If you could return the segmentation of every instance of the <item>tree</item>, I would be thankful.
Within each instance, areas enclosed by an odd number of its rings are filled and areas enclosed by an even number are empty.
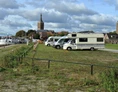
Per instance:
[[[23,30],[21,30],[16,33],[16,37],[21,37],[26,36],[26,32]]]
[[[40,37],[40,36],[37,32],[34,36],[34,39],[39,39]]]
[[[36,30],[34,30],[30,29],[30,31],[29,29],[27,33],[26,33],[28,37],[32,35],[36,34]]]
[[[36,33],[36,30],[34,30],[30,29],[30,31],[29,29],[27,33],[26,33],[28,37],[33,37],[35,39],[39,39],[40,37],[39,33]]]
[[[111,34],[116,34],[116,31],[111,31],[113,32],[108,32]]]
[[[68,31],[62,31],[57,34],[60,36],[64,36],[68,34]]]

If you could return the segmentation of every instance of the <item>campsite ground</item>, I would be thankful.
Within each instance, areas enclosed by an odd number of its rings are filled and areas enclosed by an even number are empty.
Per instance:
[[[74,51],[58,50],[54,48],[50,47],[44,46],[44,44],[39,44],[35,51],[31,50],[23,60],[21,64],[20,63],[17,67],[11,68],[6,68],[6,71],[2,72],[0,72],[0,92],[48,92],[94,92],[92,91],[101,92],[99,91],[105,92],[109,92],[104,88],[103,87],[102,80],[101,80],[103,76],[100,75],[105,71],[109,70],[111,68],[103,67],[104,66],[113,66],[117,67],[118,65],[117,61],[118,61],[117,53],[108,52],[104,51],[98,51],[100,50],[94,51],[84,50]],[[96,65],[98,66],[93,66],[93,75],[91,75],[91,63],[92,65]],[[15,48],[7,47],[9,48],[5,48],[3,52]],[[48,60],[57,60],[55,61],[50,61],[50,69],[48,65],[49,64]],[[32,57],[37,58],[35,59],[31,59]],[[71,63],[65,63],[67,62],[73,62]],[[76,64],[76,63],[80,63],[81,64]]]

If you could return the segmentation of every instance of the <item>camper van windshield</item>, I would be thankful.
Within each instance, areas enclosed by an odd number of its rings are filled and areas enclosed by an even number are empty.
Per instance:
[[[71,44],[74,44],[75,43],[75,39],[72,39],[71,42]]]
[[[59,43],[63,43],[64,41],[64,39],[61,39],[60,38]]]
[[[72,34],[72,37],[76,37],[76,34]]]
[[[69,38],[64,38],[66,39],[61,39],[57,42],[62,43],[70,41],[69,40]]]

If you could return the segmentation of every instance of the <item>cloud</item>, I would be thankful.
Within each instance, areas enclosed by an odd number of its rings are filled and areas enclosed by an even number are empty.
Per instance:
[[[19,30],[28,28],[32,28],[31,24],[29,24],[27,20],[17,15],[18,16],[14,15],[10,15],[6,17],[5,18],[5,19],[0,22],[0,30],[5,30],[1,32],[5,33],[12,33],[14,34]],[[12,32],[10,32],[10,31],[11,31]]]
[[[42,0],[40,1],[40,3],[38,0],[35,1],[37,2],[32,1],[28,2],[29,5],[33,5],[32,6],[37,8],[38,7],[43,8],[41,7],[48,9],[55,9],[56,11],[65,13],[73,15],[90,15],[97,14],[97,12],[89,9],[85,7],[87,6],[84,5],[84,3],[79,3],[78,4],[78,0],[68,0],[68,3],[67,0],[60,0],[62,1],[58,0],[50,0],[46,1],[48,0],[43,0],[43,1]],[[41,4],[41,1],[42,1],[42,2]],[[77,3],[75,3],[76,1]]]
[[[4,17],[6,18],[0,23],[3,25],[9,26],[13,28],[22,27],[26,27],[24,26],[30,27],[31,27],[31,26],[26,19],[22,18],[23,17],[16,15],[18,16],[14,15],[9,15],[8,17]]]
[[[111,6],[114,6],[117,11],[118,9],[118,0],[104,0],[105,2]]]
[[[0,16],[0,20],[4,20],[5,17],[11,15],[18,15],[17,11],[20,11],[16,9],[15,10],[13,9],[6,9],[0,8],[0,12],[1,12]]]
[[[0,12],[1,12],[0,16],[0,20],[4,19],[4,17],[8,15],[8,12],[5,10],[0,8]]]
[[[112,5],[116,3],[118,1],[116,0],[103,0],[110,5]]]
[[[94,9],[93,9],[87,5],[87,3],[95,4],[96,6],[96,2],[93,0],[86,0],[86,2],[83,0],[84,1],[76,0],[0,0],[0,13],[1,11],[0,18],[0,30],[4,31],[5,32],[12,32],[14,33],[22,29],[26,31],[29,29],[37,29],[37,23],[40,19],[40,14],[42,13],[43,20],[45,24],[45,29],[49,29],[57,31],[66,30],[71,32],[75,31],[79,32],[78,31],[92,30],[96,32],[107,32],[111,31],[115,29],[115,24],[118,19],[118,17],[113,15],[103,14]],[[114,6],[117,8],[118,4],[118,0],[114,0],[113,2],[110,0],[104,0],[104,3],[109,5]],[[99,3],[103,5],[103,1]],[[96,7],[100,7],[102,6],[98,6]],[[94,3],[91,2],[94,1]],[[6,3],[7,2],[9,3]],[[8,31],[9,30],[11,31]]]
[[[79,28],[83,30],[90,30],[98,32],[103,32],[107,31],[107,32],[116,30],[115,29],[116,21],[118,18],[113,16],[101,14],[97,14],[99,15],[84,16],[73,16],[74,19],[80,22],[79,24]]]
[[[15,9],[19,8],[19,4],[15,1],[17,0],[0,0],[0,7],[2,8],[6,8],[7,9],[8,8]]]
[[[40,15],[42,12],[43,17],[42,15],[44,22],[51,22],[55,23],[53,22],[58,23],[67,22],[68,16],[67,14],[63,13],[60,12],[53,9],[47,10],[49,9],[41,8],[35,8],[37,9],[27,10],[15,11],[14,14],[17,14],[21,16],[30,21],[37,21],[37,23],[40,19]]]
[[[79,16],[86,15],[91,15],[98,14],[97,12],[89,9],[85,7],[86,6],[82,3],[78,4],[72,2],[77,2],[77,0],[68,0],[68,2],[66,2],[66,0],[59,1],[55,0],[49,0],[51,1],[43,0],[43,1],[41,0],[38,4],[38,0],[34,1],[36,2],[32,1],[28,2],[29,5],[34,5],[35,8],[36,6],[36,8],[28,10],[24,10],[16,12],[18,14],[31,21],[36,21],[40,19],[40,13],[42,13],[44,18],[44,21],[47,22],[57,22],[55,23],[67,22],[67,21],[69,17],[70,16],[75,15]],[[43,4],[44,5],[43,7],[39,5]],[[58,2],[58,6],[57,4]]]
[[[98,15],[84,16],[74,16],[75,20],[77,20],[81,22],[82,23],[87,23],[91,24],[104,25],[111,26],[115,26],[115,24],[114,24],[116,20],[115,19],[113,16],[106,15],[102,14],[98,14]]]
[[[65,12],[65,13],[73,15],[93,15],[98,13],[85,7],[86,6],[82,3],[78,4],[74,3],[67,2],[69,3],[65,2],[62,2],[64,3],[60,6],[62,7],[58,7],[59,11]]]

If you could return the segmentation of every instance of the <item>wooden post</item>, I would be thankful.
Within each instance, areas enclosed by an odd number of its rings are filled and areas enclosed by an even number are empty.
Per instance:
[[[22,55],[20,55],[20,63],[22,63],[22,59],[23,59]]]
[[[20,60],[20,55],[19,57],[19,62]]]
[[[24,58],[24,54],[22,54],[22,60]]]
[[[91,75],[93,75],[93,65],[91,65]]]
[[[48,70],[50,67],[50,60],[48,60]]]
[[[34,65],[34,59],[32,57],[32,69]]]
[[[24,56],[25,58],[25,53],[27,52],[24,52]]]
[[[13,62],[15,60],[13,55]]]

